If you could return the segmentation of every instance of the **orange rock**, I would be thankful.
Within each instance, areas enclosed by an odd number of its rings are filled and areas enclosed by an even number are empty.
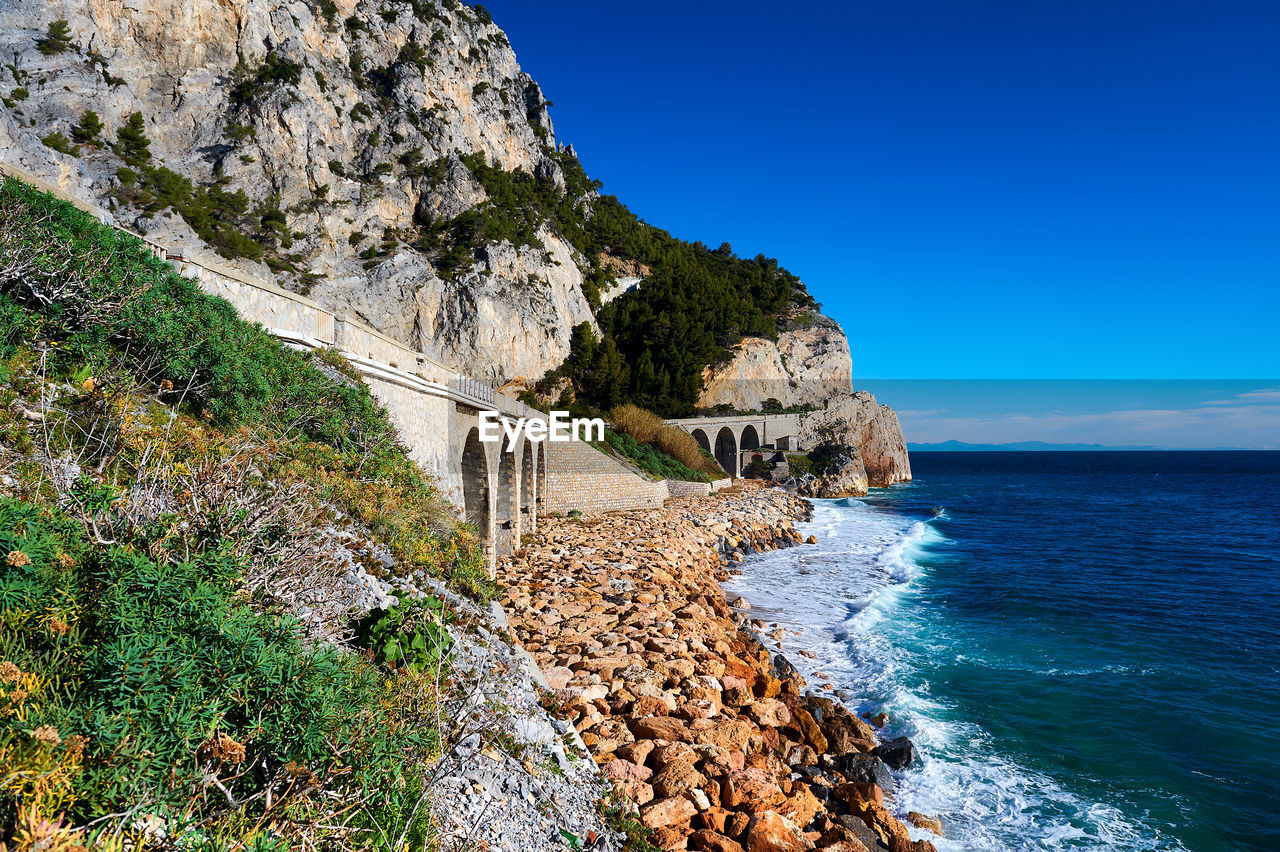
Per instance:
[[[697,812],[695,806],[688,800],[682,797],[657,799],[645,806],[641,810],[641,818],[646,826],[656,829],[669,827],[675,825],[685,825]]]
[[[732,838],[741,838],[745,833],[750,821],[750,816],[742,812],[737,812],[731,814],[726,821],[724,834]]]
[[[756,768],[748,768],[728,773],[725,777],[722,786],[721,802],[724,807],[754,811],[767,809],[782,802],[784,798],[782,790],[764,770]]]
[[[689,742],[693,738],[684,722],[668,717],[648,717],[632,721],[631,728],[633,734],[637,740],[643,739],[677,741]]]
[[[678,796],[693,788],[698,787],[706,781],[705,777],[695,769],[693,762],[686,758],[680,758],[669,763],[654,776],[652,782],[656,794],[660,797],[673,797]]]
[[[815,848],[814,843],[790,821],[773,811],[764,811],[755,815],[748,826],[745,847],[746,852],[804,852]]]
[[[655,745],[651,740],[637,740],[636,742],[625,745],[621,747],[617,750],[617,754],[621,757],[634,763],[643,765],[651,751],[654,749]]]
[[[706,829],[693,832],[689,838],[689,845],[694,849],[704,852],[744,852],[743,847],[739,844],[720,833]]]
[[[783,804],[777,807],[778,813],[788,818],[798,826],[807,827],[812,823],[816,815],[824,810],[822,803],[814,795],[809,788],[801,784],[795,784],[792,793]]]
[[[688,837],[686,830],[676,827],[668,827],[657,830],[651,839],[652,843],[665,850],[683,850],[687,848]]]
[[[943,828],[940,820],[934,817],[930,817],[916,811],[909,811],[907,817],[908,821],[913,825],[919,828],[925,829],[939,836],[943,836]]]
[[[648,696],[641,696],[633,701],[628,713],[634,718],[639,718],[647,716],[668,716],[668,706],[661,699]]]
[[[807,710],[801,707],[795,709],[793,713],[794,720],[805,739],[819,755],[827,752],[828,742],[820,727]]]

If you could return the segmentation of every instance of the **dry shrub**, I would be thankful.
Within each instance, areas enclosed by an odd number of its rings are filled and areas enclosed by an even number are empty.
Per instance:
[[[661,450],[694,470],[700,470],[718,477],[725,475],[719,465],[706,457],[697,441],[688,433],[677,427],[663,426],[657,436],[654,443]]]
[[[615,431],[628,435],[641,444],[654,444],[658,435],[665,427],[662,419],[654,413],[631,404],[626,404],[614,408],[608,415]]]
[[[613,409],[609,416],[614,429],[631,437],[639,443],[651,445],[695,471],[700,471],[719,477],[725,474],[716,463],[708,458],[692,435],[677,427],[666,425],[658,415],[634,405],[626,404]]]

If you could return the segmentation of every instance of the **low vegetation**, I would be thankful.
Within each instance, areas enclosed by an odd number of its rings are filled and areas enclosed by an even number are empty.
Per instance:
[[[16,848],[419,848],[428,843],[425,770],[441,746],[439,704],[448,615],[439,601],[405,602],[341,633],[356,605],[340,593],[352,562],[372,573],[423,571],[478,599],[493,593],[474,531],[458,524],[430,481],[409,461],[384,412],[338,357],[287,350],[151,255],[145,245],[46,195],[6,178],[0,189],[0,566],[0,841]],[[311,607],[327,608],[325,624],[305,616]]]
[[[619,443],[635,445],[639,450],[632,451],[639,455],[656,456],[649,464],[679,475],[660,474],[668,478],[710,482],[725,475],[712,456],[705,452],[690,434],[677,427],[666,425],[661,418],[651,412],[629,404],[616,407],[609,412],[609,419],[613,430],[619,437]],[[644,469],[658,473],[643,464]]]

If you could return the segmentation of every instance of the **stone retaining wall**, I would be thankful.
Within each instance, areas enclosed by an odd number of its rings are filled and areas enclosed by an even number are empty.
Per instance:
[[[564,514],[576,510],[588,515],[620,510],[661,506],[670,495],[667,480],[649,481],[638,476],[625,466],[585,442],[547,443],[542,445],[547,457],[546,487],[544,505],[546,511]]]

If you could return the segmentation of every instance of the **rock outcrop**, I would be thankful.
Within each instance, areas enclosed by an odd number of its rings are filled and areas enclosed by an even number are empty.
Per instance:
[[[821,315],[812,314],[807,325],[780,334],[776,342],[760,338],[744,338],[728,365],[704,373],[705,388],[698,401],[699,407],[712,408],[723,403],[741,410],[759,410],[766,399],[775,399],[787,407],[820,403],[824,400],[850,395],[853,391],[851,375],[852,363],[848,339],[835,321]]]
[[[859,448],[844,444],[823,444],[809,452],[809,458],[816,468],[814,474],[796,482],[796,490],[804,496],[828,499],[866,495],[870,486]]]
[[[499,384],[514,378],[537,377],[566,358],[572,325],[593,319],[582,289],[581,265],[564,242],[544,231],[537,246],[518,246],[499,240],[479,249],[475,262],[448,279],[439,275],[421,251],[396,241],[414,225],[452,219],[484,201],[486,193],[455,156],[442,170],[423,167],[442,158],[479,152],[501,168],[563,180],[546,100],[536,82],[522,72],[505,35],[483,12],[461,3],[386,4],[345,0],[327,4],[256,0],[137,0],[13,0],[0,5],[0,48],[11,65],[3,91],[19,88],[25,94],[0,106],[0,162],[10,162],[88,202],[110,210],[119,222],[193,255],[216,253],[174,215],[146,216],[111,199],[122,161],[107,148],[131,114],[142,114],[152,165],[162,164],[197,186],[216,183],[227,193],[242,191],[250,204],[277,199],[290,231],[273,269],[239,258],[235,265],[308,294],[335,311],[355,314],[385,333]],[[43,141],[56,132],[68,141],[85,111],[97,112],[105,129],[95,144],[67,146],[67,153]],[[56,19],[69,21],[73,47],[53,54],[39,50],[39,42]]]
[[[880,487],[911,480],[911,471],[905,439],[896,413],[889,407],[878,403],[873,395],[863,390],[846,397],[832,400],[824,409],[807,415],[801,422],[801,441],[804,446],[814,446],[825,443],[847,443],[857,447],[870,485]]]

